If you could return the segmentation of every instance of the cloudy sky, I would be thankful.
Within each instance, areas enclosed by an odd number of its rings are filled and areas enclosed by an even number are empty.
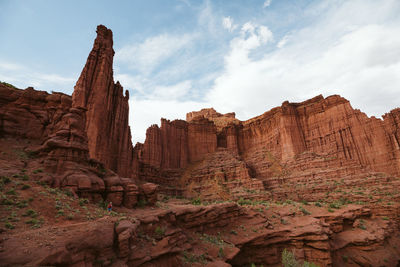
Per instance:
[[[172,0],[124,1],[112,2],[104,0],[70,1],[37,0],[33,1],[13,0],[0,0],[0,80],[11,83],[20,88],[32,86],[39,90],[60,91],[71,94],[93,44],[96,26],[102,23],[113,30],[115,55],[114,64],[115,81],[119,80],[124,87],[130,91],[130,122],[134,143],[144,140],[146,127],[159,122],[161,117],[169,119],[184,119],[187,112],[213,106],[219,112],[236,112],[238,119],[246,120],[279,105],[284,101],[299,102],[320,94],[326,95],[339,94],[350,100],[354,108],[360,109],[369,115],[378,117],[392,109],[400,106],[400,15],[400,0],[394,0],[289,0],[207,0]]]

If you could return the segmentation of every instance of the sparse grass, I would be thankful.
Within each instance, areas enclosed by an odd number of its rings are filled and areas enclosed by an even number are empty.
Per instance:
[[[224,246],[225,244],[224,240],[219,236],[221,235],[216,236],[212,235],[208,235],[204,233],[203,233],[201,237],[200,236],[200,240],[208,242],[214,244],[218,246]]]
[[[218,257],[220,258],[224,258],[225,256],[224,249],[221,247],[220,246],[218,253]]]
[[[0,83],[8,87],[15,89],[18,89],[13,85],[12,84],[5,82],[1,82],[0,80]]]
[[[5,184],[7,184],[11,182],[11,179],[9,177],[5,176],[1,176],[0,179],[0,183]]]
[[[16,193],[14,188],[11,188],[10,190],[6,192],[6,194],[11,195],[17,196],[16,195],[18,194]]]
[[[361,230],[366,230],[367,229],[365,225],[365,221],[362,219],[360,219],[359,222],[358,228],[363,229]]]
[[[89,200],[85,198],[80,198],[79,200],[79,204],[80,206],[84,206],[84,205],[89,203]]]
[[[162,237],[163,237],[165,233],[165,229],[159,226],[157,226],[155,230],[154,231],[154,232],[156,236],[161,238]]]
[[[139,199],[138,204],[137,202],[137,206],[142,208],[146,206],[147,205],[147,201],[144,199]]]
[[[183,256],[183,261],[187,263],[199,263],[203,265],[205,265],[207,262],[207,260],[204,254],[198,255],[184,251]]]
[[[303,207],[301,205],[300,208],[299,208],[301,212],[305,215],[309,215],[312,213],[310,212]]]
[[[308,201],[306,200],[301,200],[301,203],[305,205],[309,205]]]
[[[22,188],[20,189],[25,190],[31,188],[31,186],[27,184],[23,184]]]
[[[37,215],[36,211],[32,209],[28,209],[22,216],[26,217],[30,216],[29,217],[33,218],[37,217]]]
[[[302,265],[300,262],[298,262],[293,253],[289,251],[285,248],[282,253],[282,263],[284,267],[319,267],[316,264],[305,261],[304,261]]]
[[[202,205],[202,201],[201,201],[200,197],[199,197],[192,199],[191,202],[192,205]]]
[[[5,225],[6,228],[9,229],[13,229],[16,227],[14,225],[9,222],[6,222]]]
[[[24,208],[28,206],[27,200],[23,200],[20,202],[16,202],[16,206],[19,208]]]
[[[38,173],[42,173],[43,171],[43,170],[39,168],[39,169],[34,170],[32,173],[37,174]]]

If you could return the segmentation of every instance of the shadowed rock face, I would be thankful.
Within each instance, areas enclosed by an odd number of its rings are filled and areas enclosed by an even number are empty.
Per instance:
[[[129,108],[128,104],[129,96],[128,90],[123,96],[123,89],[119,82],[114,83],[113,76],[113,59],[114,53],[113,46],[112,31],[102,25],[97,26],[97,35],[92,50],[89,55],[85,66],[75,86],[72,98],[72,107],[82,107],[87,109],[86,118],[86,129],[88,140],[90,157],[104,163],[106,167],[125,177],[131,177],[132,171],[133,150],[130,129],[128,124]]]

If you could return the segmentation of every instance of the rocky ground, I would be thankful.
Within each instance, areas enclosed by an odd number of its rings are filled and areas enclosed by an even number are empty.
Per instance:
[[[291,251],[298,261],[306,260],[322,266],[396,266],[400,259],[400,238],[394,210],[398,208],[398,201],[393,198],[390,212],[380,214],[372,211],[369,205],[377,201],[377,196],[353,202],[334,199],[324,198],[314,202],[286,200],[259,200],[240,198],[235,201],[205,202],[198,198],[188,199],[160,195],[153,207],[140,202],[135,209],[117,207],[110,213],[105,210],[103,202],[95,202],[75,196],[69,191],[50,187],[40,180],[48,174],[41,168],[35,154],[28,152],[34,144],[21,140],[2,138],[0,155],[1,171],[1,230],[0,261],[2,266],[26,265],[129,266],[280,266],[283,249]],[[389,195],[383,195],[381,208],[387,205]],[[310,182],[303,187],[313,187]]]

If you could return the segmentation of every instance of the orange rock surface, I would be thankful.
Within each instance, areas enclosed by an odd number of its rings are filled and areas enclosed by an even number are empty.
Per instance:
[[[89,55],[85,66],[75,86],[72,98],[72,107],[82,107],[87,109],[86,118],[86,131],[88,139],[90,157],[104,163],[106,167],[114,171],[124,177],[130,177],[132,174],[132,167],[133,151],[130,129],[128,123],[129,108],[128,104],[129,96],[127,89],[123,96],[123,89],[119,82],[114,83],[113,74],[113,59],[114,53],[113,46],[112,31],[101,25],[97,26],[97,35],[92,50]]]

